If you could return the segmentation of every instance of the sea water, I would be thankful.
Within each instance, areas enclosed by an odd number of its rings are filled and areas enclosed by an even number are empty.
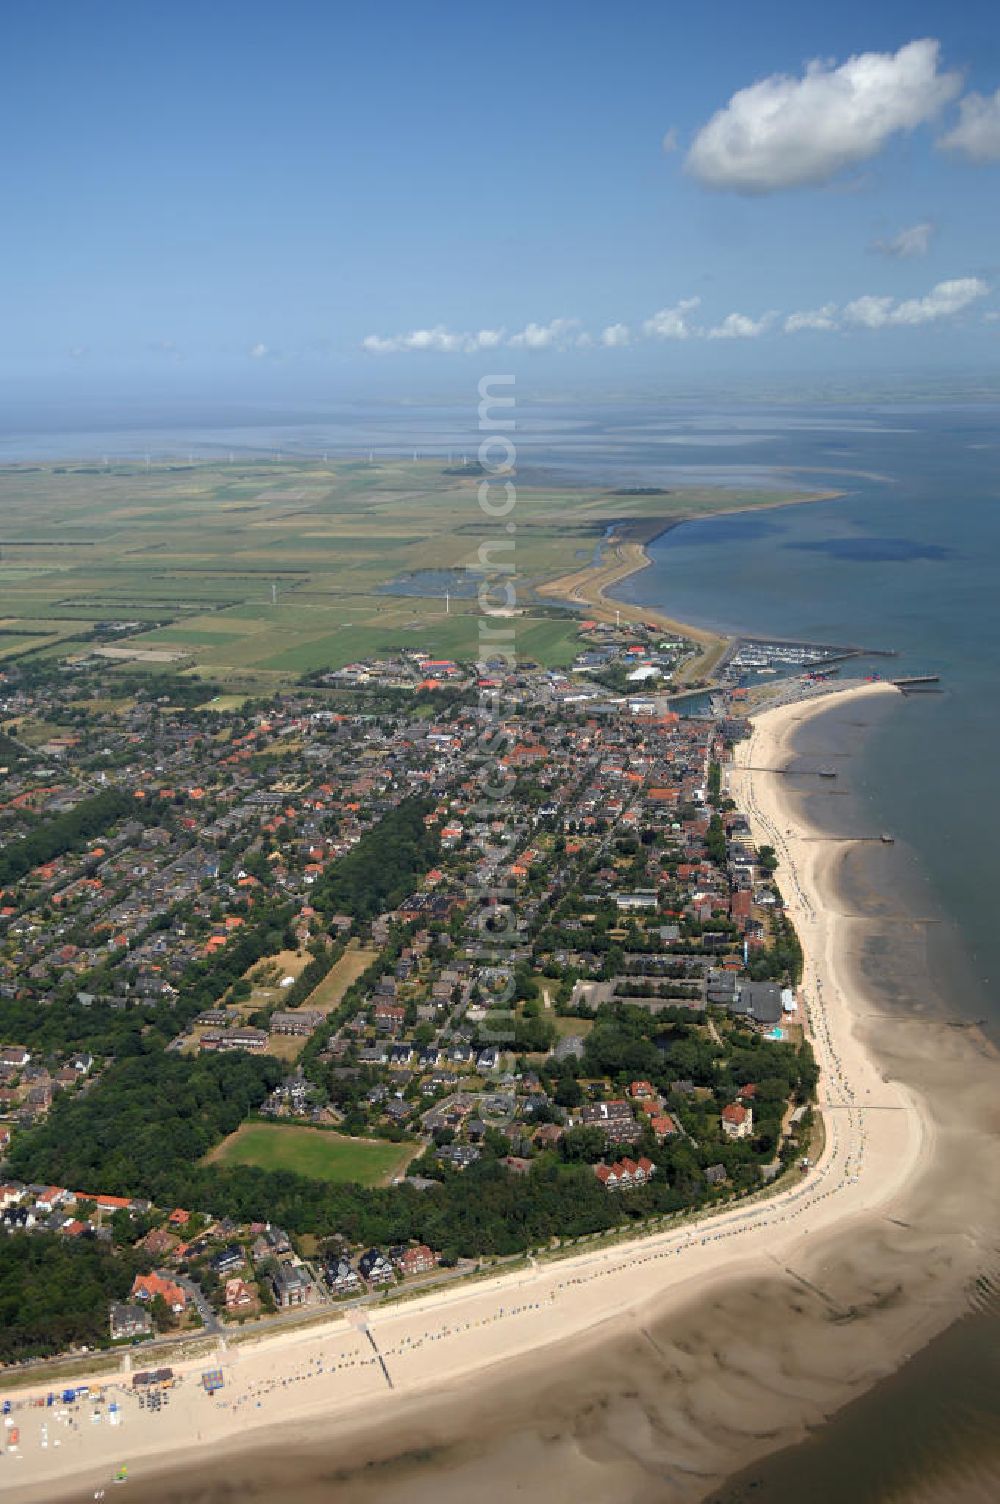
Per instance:
[[[872,947],[866,969],[884,1007],[981,1021],[993,1040],[1000,1036],[1000,963],[996,951],[996,887],[992,864],[1000,828],[995,772],[1000,725],[1000,431],[995,410],[917,408],[855,415],[858,426],[832,443],[824,430],[776,429],[753,445],[753,456],[846,494],[834,502],[693,522],[673,529],[650,547],[652,566],[619,588],[621,597],[658,607],[676,618],[725,630],[897,650],[887,672],[940,674],[940,691],[832,710],[800,730],[794,748],[803,762],[838,752],[837,791],[816,788],[806,812],[821,828],[838,833],[893,832],[895,845],[857,848],[844,901],[885,915],[882,954]],[[899,1372],[848,1407],[807,1441],[752,1466],[713,1496],[712,1504],[781,1504],[804,1497],[822,1504],[971,1504],[1000,1498],[1000,1311],[990,1301],[915,1356]]]

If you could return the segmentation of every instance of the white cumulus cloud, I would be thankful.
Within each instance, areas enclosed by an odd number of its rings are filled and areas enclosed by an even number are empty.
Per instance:
[[[405,352],[426,352],[450,354],[461,353],[473,353],[478,350],[496,349],[503,341],[503,330],[485,328],[473,333],[451,331],[441,324],[431,328],[414,330],[407,333],[392,336],[368,335],[361,341],[362,349],[371,354],[387,354]]]
[[[959,151],[975,163],[1000,162],[1000,88],[990,97],[974,92],[959,101],[959,123],[941,138],[937,144],[947,149]]]
[[[932,221],[923,221],[901,229],[896,235],[883,239],[879,239],[873,242],[872,249],[895,259],[906,259],[925,255],[928,251],[931,238],[935,227]]]
[[[847,322],[861,327],[880,328],[890,322],[894,299],[890,296],[863,295],[848,303],[844,309],[844,316]]]
[[[940,282],[923,298],[908,299],[898,304],[893,312],[892,323],[905,325],[918,325],[953,316],[989,292],[989,287],[984,280],[974,277],[967,277]]]
[[[642,329],[645,336],[663,339],[686,339],[698,331],[691,326],[688,315],[700,306],[700,297],[694,296],[680,301],[673,306],[660,309],[644,322]]]
[[[717,325],[708,330],[708,338],[713,339],[737,339],[758,337],[770,327],[774,317],[774,313],[766,313],[756,320],[737,312],[732,312]]]
[[[511,347],[517,349],[540,350],[552,348],[564,348],[568,344],[578,339],[579,321],[575,319],[557,318],[546,324],[530,322],[520,331],[511,336],[508,342]]]
[[[815,309],[797,311],[790,314],[784,320],[783,329],[786,334],[807,331],[829,332],[838,329],[837,306],[831,302]]]
[[[875,157],[896,133],[911,130],[933,118],[961,89],[959,73],[939,71],[939,42],[929,38],[910,42],[893,54],[871,52],[853,56],[838,66],[817,59],[809,63],[803,76],[773,75],[737,92],[697,133],[686,160],[686,169],[708,187],[751,194],[825,183],[842,171]]]
[[[919,326],[955,316],[989,292],[989,285],[983,280],[974,276],[938,282],[926,296],[899,301],[889,296],[864,295],[847,304],[843,311],[845,321],[853,325],[874,329],[890,326]]]
[[[270,353],[269,348],[264,342],[257,342],[249,348],[248,353],[250,358],[258,360],[264,358]]]
[[[370,334],[361,341],[361,349],[373,355],[404,353],[468,354],[501,348],[532,352],[580,350],[596,347],[625,348],[642,341],[749,340],[774,330],[785,334],[924,325],[957,316],[991,290],[982,278],[969,276],[939,282],[922,296],[902,299],[888,294],[864,294],[839,307],[833,301],[783,314],[771,309],[756,317],[734,310],[713,324],[694,320],[702,300],[694,295],[662,308],[637,325],[614,321],[591,335],[576,318],[555,318],[546,323],[530,322],[510,335],[504,329],[485,327],[473,332],[454,331],[442,324],[389,336]],[[277,355],[267,345],[257,344],[248,353],[255,359]]]

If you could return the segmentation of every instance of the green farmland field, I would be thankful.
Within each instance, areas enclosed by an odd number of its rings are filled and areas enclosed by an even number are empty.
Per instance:
[[[334,1182],[355,1182],[368,1186],[384,1184],[403,1170],[414,1152],[414,1147],[376,1140],[353,1139],[328,1130],[293,1125],[249,1123],[240,1127],[208,1156],[208,1161],[225,1165],[249,1165],[268,1170],[288,1170],[313,1179]]]
[[[566,665],[579,647],[575,614],[539,597],[537,588],[588,563],[610,522],[627,520],[651,531],[685,518],[775,502],[775,495],[690,488],[646,496],[590,487],[517,485],[516,539],[478,504],[478,477],[445,473],[440,460],[322,461],[298,459],[141,466],[136,464],[0,467],[0,529],[3,611],[0,657],[80,658],[110,642],[129,651],[174,650],[188,670],[210,677],[231,692],[267,692],[308,671],[339,668],[355,659],[407,649],[467,659],[480,655],[483,614],[467,588],[485,547],[487,567],[502,566],[518,614],[510,620],[517,655],[550,666]],[[397,580],[417,581],[415,594],[385,592]],[[449,579],[467,587],[452,591],[449,611],[443,594]]]

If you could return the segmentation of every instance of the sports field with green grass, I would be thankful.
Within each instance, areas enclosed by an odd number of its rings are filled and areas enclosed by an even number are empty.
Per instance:
[[[580,645],[575,614],[536,594],[538,585],[588,564],[610,521],[625,519],[675,520],[774,502],[768,493],[688,489],[643,496],[595,488],[518,484],[513,524],[489,518],[479,506],[479,476],[448,474],[440,460],[313,461],[304,459],[155,465],[134,464],[13,466],[0,469],[0,657],[74,658],[111,650],[115,672],[136,671],[125,655],[156,653],[139,667],[203,675],[232,693],[263,693],[307,673],[408,649],[467,660],[483,655],[483,615],[475,594],[484,544],[488,566],[503,567],[513,595],[498,590],[489,604],[514,604],[513,626],[518,657],[550,666],[569,664]]]
[[[239,1128],[212,1151],[206,1161],[226,1165],[247,1165],[269,1170],[288,1170],[313,1179],[331,1182],[354,1182],[367,1186],[384,1185],[402,1171],[415,1152],[415,1145],[403,1145],[382,1141],[350,1138],[329,1130],[286,1124],[248,1123]]]

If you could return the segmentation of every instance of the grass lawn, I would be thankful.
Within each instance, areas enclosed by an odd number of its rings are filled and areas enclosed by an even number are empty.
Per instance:
[[[257,1166],[269,1170],[288,1170],[313,1179],[342,1183],[355,1182],[369,1186],[386,1184],[405,1167],[418,1148],[412,1144],[396,1144],[385,1141],[355,1139],[327,1130],[294,1125],[252,1123],[243,1125],[213,1150],[206,1162]]]
[[[559,1038],[569,1035],[577,1035],[585,1037],[594,1027],[594,1020],[546,1013],[543,1016],[549,1019],[553,1024]]]

